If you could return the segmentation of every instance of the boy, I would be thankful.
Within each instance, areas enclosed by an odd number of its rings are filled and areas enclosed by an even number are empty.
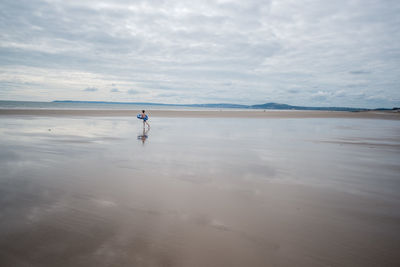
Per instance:
[[[148,122],[147,123],[148,117],[149,116],[145,114],[145,110],[142,110],[141,118],[143,121],[143,127],[145,128],[146,123],[149,128],[150,128],[150,126]]]

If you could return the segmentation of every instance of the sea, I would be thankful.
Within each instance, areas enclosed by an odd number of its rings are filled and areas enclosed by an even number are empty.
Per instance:
[[[202,111],[208,110],[213,111],[224,109],[222,110],[232,110],[239,111],[237,110],[249,111],[249,109],[229,108],[198,107],[194,107],[181,105],[157,104],[141,103],[131,103],[109,102],[48,102],[26,101],[16,101],[0,100],[0,109],[50,109],[48,110],[56,109],[79,110],[143,110],[173,110],[184,111],[186,110],[197,111],[195,110]]]

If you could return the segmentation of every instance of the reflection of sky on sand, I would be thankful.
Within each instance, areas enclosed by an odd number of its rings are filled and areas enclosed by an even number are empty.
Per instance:
[[[324,229],[317,222],[326,223],[323,218],[310,223],[307,205],[302,206],[313,193],[302,195],[300,190],[272,186],[276,184],[316,186],[389,201],[397,206],[399,199],[399,139],[400,125],[395,121],[371,120],[274,119],[270,120],[246,119],[152,118],[151,134],[144,146],[137,136],[142,134],[142,125],[134,118],[13,118],[0,118],[0,252],[0,256],[7,264],[11,263],[61,266],[116,265],[178,266],[199,265],[262,266],[283,249],[298,251],[297,243],[311,235],[326,238],[335,232],[310,233],[307,229]],[[389,219],[398,220],[397,213],[387,203],[378,210]],[[303,253],[329,253],[312,244],[303,247]],[[339,241],[328,247],[329,251],[337,249],[339,255],[344,255]],[[378,220],[369,211],[362,215],[370,221]],[[293,263],[289,257],[277,260],[282,265]],[[296,236],[294,243],[287,242],[286,232]],[[352,228],[334,226],[348,234]],[[311,202],[326,208],[324,202]],[[331,209],[327,209],[325,218],[329,218]],[[354,237],[354,246],[362,242]],[[341,201],[335,198],[329,205]],[[302,253],[292,253],[301,259]]]
[[[399,170],[399,124],[394,121],[373,120],[303,119],[260,120],[169,118],[152,118],[155,126],[151,134],[151,140],[147,140],[148,132],[142,133],[142,129],[134,120],[117,118],[87,118],[81,119],[63,118],[7,119],[1,118],[0,167],[4,173],[26,171],[30,168],[45,172],[51,170],[58,171],[67,169],[78,176],[87,172],[89,177],[103,176],[105,172],[134,176],[155,176],[195,183],[212,183],[217,186],[232,186],[231,182],[247,181],[252,179],[279,182],[295,182],[309,185],[334,186],[341,190],[370,192],[371,187],[383,193],[395,193],[398,188],[396,177]],[[146,142],[145,148],[139,144]],[[374,178],[378,175],[382,178],[378,180]],[[45,178],[49,173],[42,173]]]

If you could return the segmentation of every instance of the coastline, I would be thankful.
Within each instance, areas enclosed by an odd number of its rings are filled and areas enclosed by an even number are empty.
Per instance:
[[[170,117],[215,118],[300,118],[349,118],[372,119],[379,119],[400,120],[400,113],[391,111],[363,111],[359,112],[337,111],[313,111],[291,110],[248,110],[244,111],[222,110],[211,111],[209,110],[201,111],[181,110],[183,111],[173,110],[148,110],[147,112],[150,116],[157,117]],[[141,110],[111,110],[57,109],[0,109],[0,116],[14,115],[33,116],[108,116],[112,117],[117,116],[135,116]]]

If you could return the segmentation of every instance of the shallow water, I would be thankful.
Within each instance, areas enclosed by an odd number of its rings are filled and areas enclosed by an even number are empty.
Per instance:
[[[143,132],[141,122],[134,118],[52,117],[7,116],[0,119],[0,266],[267,266],[323,266],[329,265],[352,266],[356,265],[373,266],[379,265],[396,266],[400,261],[397,250],[400,239],[400,125],[397,121],[360,119],[300,119],[152,118],[150,131]]]

